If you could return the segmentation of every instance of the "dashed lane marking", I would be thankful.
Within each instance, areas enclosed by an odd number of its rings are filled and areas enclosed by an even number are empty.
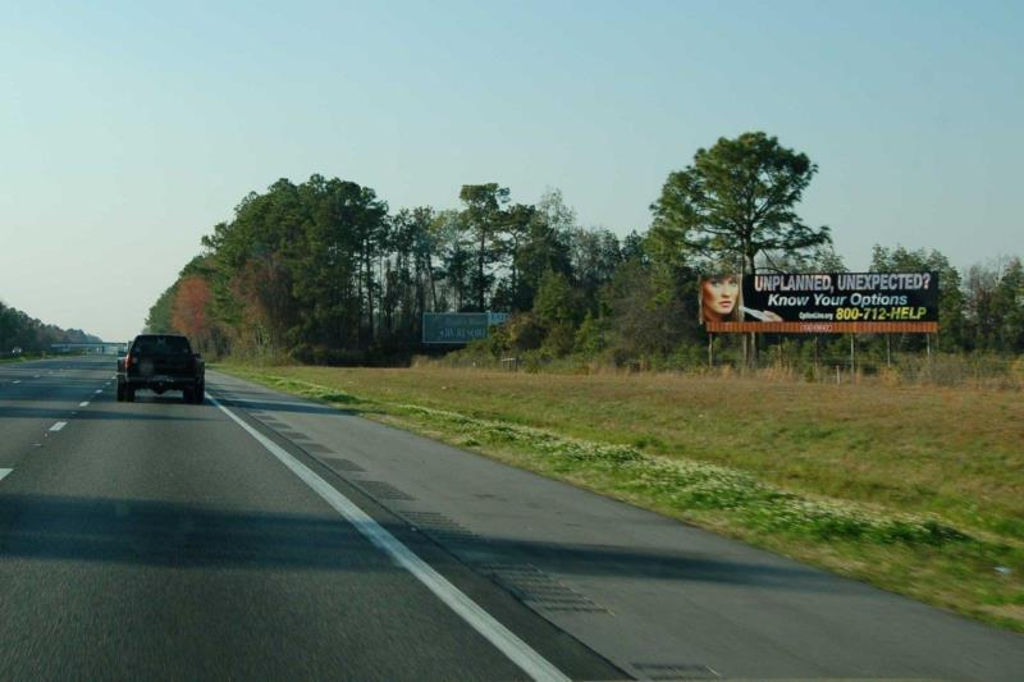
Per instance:
[[[80,402],[79,405],[81,407],[85,407],[89,406],[90,403],[87,401],[82,401],[84,402]]]
[[[96,393],[97,395],[102,393],[102,389],[98,389],[94,391],[95,395]]]
[[[16,380],[11,383],[15,384],[20,384],[21,382],[21,380]]]
[[[50,427],[49,431],[53,432],[57,432],[63,429],[67,425],[67,421],[59,421]]]
[[[14,470],[10,468],[0,468],[0,480],[2,480],[9,474]]]
[[[568,681],[570,679],[555,666],[498,621],[490,614],[413,552],[344,495],[292,455],[251,426],[210,396],[210,401],[258,442],[349,522],[374,545],[389,556],[393,561],[407,570],[446,605],[534,680]]]

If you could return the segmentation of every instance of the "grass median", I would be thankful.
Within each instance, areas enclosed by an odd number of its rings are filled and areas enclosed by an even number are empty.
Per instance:
[[[0,357],[0,364],[9,364],[26,362],[48,358],[46,355],[38,354],[24,354],[26,355],[6,356]]]
[[[395,369],[351,369],[296,366],[265,368],[227,363],[216,368],[291,393],[326,402],[629,502],[876,585],[1024,633],[1024,406],[1019,392],[926,387],[840,386],[669,375],[544,375],[433,368]]]

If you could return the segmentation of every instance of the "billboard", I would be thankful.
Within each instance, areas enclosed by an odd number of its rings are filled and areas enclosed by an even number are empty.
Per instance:
[[[750,275],[713,275],[702,278],[699,286],[701,320],[709,332],[784,332],[809,333],[934,332],[938,331],[938,272],[918,273],[818,273],[796,274],[773,273]]]
[[[507,313],[483,312],[479,313],[423,313],[422,342],[426,344],[466,344],[472,341],[488,337],[490,327],[504,323],[509,318]]]

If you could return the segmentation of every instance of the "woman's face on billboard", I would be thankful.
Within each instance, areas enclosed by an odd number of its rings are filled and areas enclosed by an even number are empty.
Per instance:
[[[719,316],[726,316],[732,313],[736,305],[739,292],[739,282],[736,276],[725,276],[706,279],[703,284],[703,302],[706,309]]]

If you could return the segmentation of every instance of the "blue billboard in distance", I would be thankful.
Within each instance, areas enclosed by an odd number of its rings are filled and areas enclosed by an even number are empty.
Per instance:
[[[508,318],[508,313],[482,312],[475,313],[423,313],[422,340],[423,344],[453,344],[464,345],[472,341],[488,338],[490,327],[504,323]]]

